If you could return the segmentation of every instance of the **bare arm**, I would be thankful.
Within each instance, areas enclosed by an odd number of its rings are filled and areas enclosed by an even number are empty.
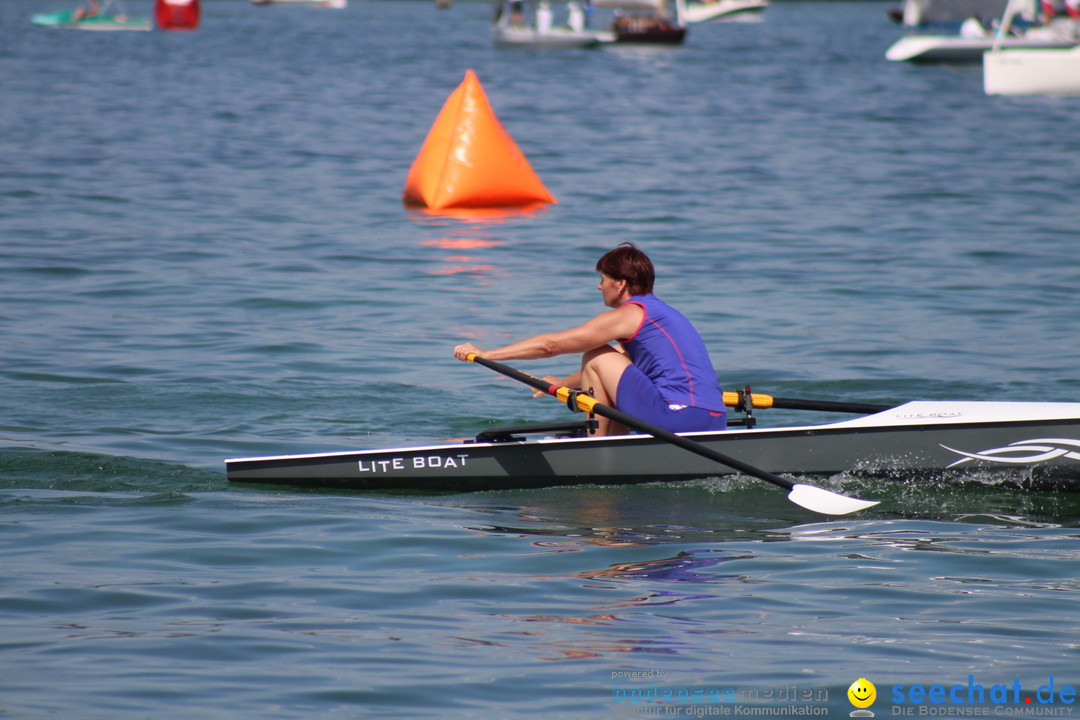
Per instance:
[[[569,330],[538,335],[492,350],[484,351],[469,343],[457,346],[454,352],[455,358],[466,361],[468,354],[474,353],[491,360],[537,359],[584,352],[634,334],[640,324],[644,311],[638,304],[625,304],[616,309],[598,315],[582,325]]]

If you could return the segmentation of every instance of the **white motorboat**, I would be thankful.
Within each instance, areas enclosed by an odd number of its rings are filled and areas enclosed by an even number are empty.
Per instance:
[[[984,88],[986,93],[992,95],[1080,95],[1080,46],[1069,49],[1040,49],[1024,50],[1008,49],[988,52],[983,55],[984,71]]]
[[[1029,49],[1023,50],[1011,48],[1002,41],[983,55],[984,91],[991,95],[1080,95],[1080,46],[1067,49]],[[1005,38],[1019,9],[1019,2],[1010,2],[1003,16],[999,31],[999,38]]]
[[[580,4],[572,0],[565,4],[565,24],[558,24],[551,3],[546,0],[495,0],[492,33],[493,42],[498,47],[509,47],[539,49],[565,49],[594,47],[601,42],[601,35],[587,29],[584,10]]]

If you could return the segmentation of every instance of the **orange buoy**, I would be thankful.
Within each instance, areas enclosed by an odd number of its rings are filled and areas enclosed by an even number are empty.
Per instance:
[[[200,12],[199,0],[156,0],[155,7],[155,18],[159,28],[167,30],[195,30],[199,24]]]
[[[520,206],[557,202],[534,172],[524,155],[496,117],[475,72],[468,70],[463,81],[444,104],[409,171],[403,195],[405,202],[437,210],[445,208],[474,208]]]

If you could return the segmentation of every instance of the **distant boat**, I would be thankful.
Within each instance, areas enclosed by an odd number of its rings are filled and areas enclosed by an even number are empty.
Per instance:
[[[107,0],[101,5],[95,0],[89,2],[73,10],[54,13],[43,13],[35,14],[30,18],[33,23],[41,26],[71,29],[105,31],[128,30],[148,31],[154,27],[150,18],[130,18],[117,0]]]
[[[999,47],[1022,49],[1055,48],[1070,48],[1080,44],[1073,22],[1054,22],[1044,25],[1037,24],[1037,14],[1033,0],[1019,0],[1017,6],[1024,19],[1022,23],[1013,26],[1010,32],[998,38],[991,28],[1003,11],[1000,0],[935,0],[932,6],[928,0],[909,0],[905,5],[904,22],[906,33],[884,53],[887,60],[929,63],[977,63],[982,61],[983,54],[998,43]],[[989,16],[996,9],[998,14]]]
[[[265,6],[274,5],[284,5],[297,6],[301,5],[317,7],[322,7],[340,9],[346,8],[348,0],[251,0],[252,4]]]
[[[920,63],[949,63],[960,64],[981,62],[985,53],[993,48],[994,42],[993,35],[974,37],[950,36],[913,35],[902,38],[887,50],[886,59],[892,61],[906,61]],[[1006,38],[1002,43],[1002,48],[1031,50],[1042,49],[1069,49],[1077,46],[1080,41],[1072,37],[1056,37],[1052,35],[1043,35],[1029,31],[1023,36]]]
[[[567,49],[593,47],[601,43],[601,34],[588,30],[584,9],[577,1],[565,2],[565,24],[558,24],[550,2],[530,0],[494,0],[492,34],[494,44],[498,47],[510,47],[540,49]]]
[[[1080,46],[1070,49],[1048,49],[1024,50],[1008,49],[984,53],[984,91],[990,95],[1046,95],[1075,96],[1080,95]]]
[[[682,21],[689,23],[694,23],[712,21],[753,21],[760,20],[763,10],[769,6],[768,0],[705,0],[701,1],[686,2],[682,12]]]
[[[994,47],[983,55],[984,90],[989,95],[1080,95],[1080,46],[1067,49],[1035,49],[1027,50],[1011,49],[1004,42],[1021,3],[1010,2],[1003,16]]]
[[[637,15],[618,17],[612,27],[615,42],[622,43],[673,44],[680,44],[684,41],[687,30],[685,26],[674,23],[664,18],[654,18]]]
[[[560,23],[553,6],[564,4],[547,0],[494,0],[494,12],[492,34],[495,45],[501,47],[544,48],[550,49],[582,48],[611,43],[644,43],[675,44],[683,42],[687,28],[681,20],[682,0],[678,0],[676,18],[669,18],[663,4],[664,0],[599,0],[583,5],[576,0],[565,3],[565,23]],[[611,9],[609,29],[603,30],[590,28],[590,18],[594,7]]]
[[[685,7],[683,0],[677,0],[674,19],[670,16],[663,0],[595,0],[595,6],[615,9],[615,15],[610,28],[613,41],[617,43],[677,44],[684,42],[687,30],[683,15]]]

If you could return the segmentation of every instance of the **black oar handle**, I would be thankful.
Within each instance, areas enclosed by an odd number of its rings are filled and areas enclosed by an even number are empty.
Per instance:
[[[802,410],[809,410],[865,414],[872,414],[891,409],[894,405],[843,402],[774,397],[766,394],[751,392],[748,387],[746,390],[724,392],[724,398],[725,404],[739,411],[750,409],[772,408]]]
[[[644,433],[648,434],[723,465],[768,482],[791,491],[795,486],[791,481],[728,456],[660,427],[626,414],[616,409],[597,402],[588,395],[578,394],[576,398],[580,410],[597,414]],[[533,376],[497,362],[486,359],[471,353],[467,358],[471,362],[482,365],[552,396],[560,397],[560,391],[567,397],[571,397],[574,391],[568,388],[546,382]]]

